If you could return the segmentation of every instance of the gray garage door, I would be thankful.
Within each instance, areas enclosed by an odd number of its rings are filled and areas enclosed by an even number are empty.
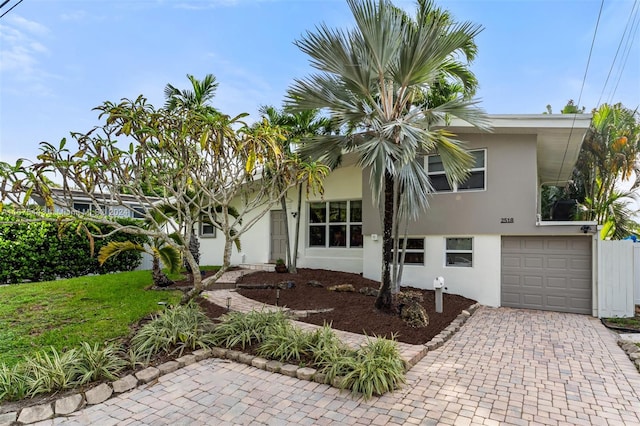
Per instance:
[[[591,237],[502,237],[501,286],[501,305],[508,307],[536,309],[564,312],[592,314],[591,296],[592,288]]]

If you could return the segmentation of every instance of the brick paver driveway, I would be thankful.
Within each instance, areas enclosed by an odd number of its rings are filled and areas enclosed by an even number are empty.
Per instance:
[[[252,424],[374,424],[479,424],[640,424],[640,375],[616,343],[615,336],[594,318],[579,315],[501,308],[497,309],[481,308],[453,338],[439,349],[429,353],[408,374],[406,387],[391,394],[367,401],[357,400],[328,386],[296,379],[223,360],[210,359],[161,377],[158,383],[137,389],[76,413],[67,419],[59,418],[41,424]]]

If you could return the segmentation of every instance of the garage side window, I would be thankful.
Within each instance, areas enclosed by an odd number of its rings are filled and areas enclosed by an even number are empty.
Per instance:
[[[452,267],[473,267],[473,238],[446,238],[445,261],[445,266]]]
[[[424,244],[425,242],[424,238],[407,238],[407,245],[405,255],[405,259],[404,263],[407,265],[424,265],[425,252],[425,248]],[[402,248],[404,243],[404,239],[400,239],[398,247],[401,255],[402,253]]]

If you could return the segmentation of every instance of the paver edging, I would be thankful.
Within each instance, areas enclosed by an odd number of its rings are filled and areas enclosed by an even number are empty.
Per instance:
[[[637,354],[640,354],[640,347],[638,347],[634,341],[626,340],[620,337],[617,343],[621,348],[627,355],[638,371],[640,372],[640,356]]]
[[[264,370],[274,370],[279,374],[283,374],[279,368],[283,365],[275,360],[271,365],[271,361],[256,357],[244,357],[244,353],[223,348],[214,347],[209,350],[199,350],[197,354],[186,355],[175,360],[181,367],[210,358],[228,359]],[[405,360],[407,371],[423,358],[429,351],[437,349],[454,335],[457,330],[474,314],[481,305],[476,303],[458,315],[454,321],[459,322],[453,328],[447,327],[429,342],[424,345],[424,349],[420,351],[409,360]],[[336,377],[333,383],[326,383],[325,375],[307,367],[299,367],[294,371],[289,368],[286,374],[299,379],[311,381],[335,387],[339,387],[341,379]],[[74,412],[84,408],[87,400],[86,393],[91,391],[98,387],[105,385],[112,389],[108,399],[122,394],[113,390],[113,383],[101,383],[80,393],[84,402]],[[55,413],[56,402],[68,397],[68,395],[54,400],[49,403],[53,411],[53,417],[67,417],[74,413],[69,412],[62,414]],[[148,366],[147,370],[152,369],[157,370],[158,374],[153,380],[171,372]],[[19,419],[21,412],[33,406],[28,406],[11,413],[4,413],[11,415],[15,414],[15,418]],[[138,379],[137,385],[130,390],[149,384]],[[640,371],[640,360],[635,360],[635,365]],[[622,340],[617,343],[622,347],[624,343],[630,343]],[[16,420],[15,424],[26,424]],[[115,382],[122,379],[113,380]]]
[[[462,311],[448,326],[432,339],[424,345],[426,350],[423,353],[422,357],[418,361],[424,357],[427,352],[435,350],[442,346],[447,341],[453,337],[468,320],[482,305],[475,303],[467,309]]]

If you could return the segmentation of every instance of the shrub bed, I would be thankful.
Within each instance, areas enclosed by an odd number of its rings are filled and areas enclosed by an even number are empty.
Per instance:
[[[84,343],[79,347],[60,352],[52,348],[42,351],[12,367],[0,364],[0,401],[13,401],[64,390],[103,380],[114,380],[121,374],[136,368],[148,366],[155,358],[171,355],[181,355],[185,350],[206,349],[216,346],[243,349],[248,352],[255,352],[265,358],[316,368],[326,384],[339,383],[340,387],[362,395],[365,399],[394,390],[405,381],[406,365],[401,358],[396,341],[381,338],[369,339],[367,343],[356,350],[348,347],[340,341],[328,325],[313,332],[305,332],[294,326],[282,312],[231,313],[221,316],[221,323],[215,325],[194,303],[169,309],[154,317],[132,336],[127,351],[120,344],[94,345]]]
[[[94,239],[94,256],[91,256],[91,241],[81,228],[82,222],[78,221],[61,227],[54,221],[39,220],[33,221],[36,217],[32,212],[0,212],[0,283],[17,283],[25,281],[47,281],[59,278],[70,278],[94,273],[101,274],[112,272],[133,270],[140,264],[141,254],[135,251],[124,253],[108,260],[104,265],[100,266],[95,256],[102,246],[112,241],[130,241],[141,244],[146,243],[147,237],[116,232],[108,237]],[[109,226],[87,224],[95,234],[106,234],[112,230]],[[118,220],[123,224],[134,224],[138,222],[134,219],[123,218]],[[46,214],[46,218],[55,219],[60,215],[54,214]]]

